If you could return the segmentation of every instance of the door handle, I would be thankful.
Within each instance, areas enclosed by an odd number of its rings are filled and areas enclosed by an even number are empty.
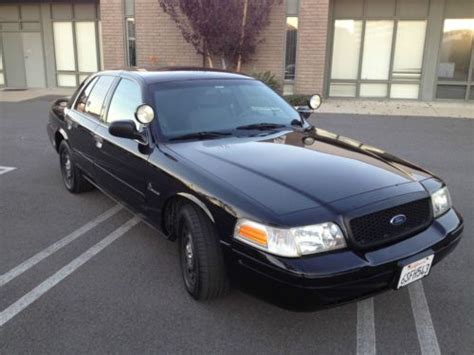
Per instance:
[[[103,144],[103,140],[102,138],[98,136],[94,136],[95,142],[96,147],[99,149],[101,149]]]

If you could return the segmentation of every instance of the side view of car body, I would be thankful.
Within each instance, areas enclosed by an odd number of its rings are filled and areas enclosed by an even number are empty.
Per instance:
[[[246,76],[218,71],[173,70],[152,72],[106,71],[89,77],[69,100],[58,100],[51,109],[47,132],[58,154],[65,187],[73,193],[85,191],[95,186],[119,201],[178,244],[184,283],[189,293],[199,301],[225,295],[232,279],[252,280],[274,292],[280,292],[300,303],[317,307],[345,302],[390,289],[397,289],[428,275],[432,266],[453,250],[459,241],[463,227],[462,217],[452,206],[448,190],[442,180],[420,167],[374,147],[312,126],[305,119],[308,109],[300,114],[264,84]],[[309,107],[318,107],[318,97],[314,97]]]

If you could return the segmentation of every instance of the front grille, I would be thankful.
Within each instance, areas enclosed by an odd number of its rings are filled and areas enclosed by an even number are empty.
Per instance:
[[[352,219],[349,223],[352,240],[356,247],[363,248],[368,248],[382,245],[386,243],[398,241],[402,239],[407,238],[424,229],[431,223],[432,218],[430,198],[415,201],[387,209]],[[394,225],[390,222],[393,217],[402,214],[406,216],[406,222],[400,225]]]

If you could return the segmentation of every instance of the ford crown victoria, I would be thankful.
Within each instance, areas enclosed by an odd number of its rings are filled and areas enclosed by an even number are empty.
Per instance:
[[[48,131],[52,144],[58,152],[64,185],[70,192],[77,193],[97,187],[126,206],[177,244],[185,288],[193,298],[203,300],[223,296],[229,289],[230,280],[246,279],[293,299],[298,303],[322,306],[350,301],[387,290],[401,288],[428,275],[432,267],[447,255],[459,242],[463,224],[460,214],[453,208],[448,189],[440,178],[420,167],[377,148],[313,126],[306,117],[321,104],[319,96],[313,96],[306,107],[296,110],[263,83],[243,75],[207,70],[165,70],[155,72],[105,71],[89,77],[69,100],[58,100],[51,109]]]

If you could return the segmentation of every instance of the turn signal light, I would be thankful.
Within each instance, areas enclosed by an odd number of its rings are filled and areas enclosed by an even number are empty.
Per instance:
[[[239,231],[239,236],[252,242],[265,247],[267,246],[267,234],[264,230],[258,229],[249,225],[244,224],[240,226]]]

